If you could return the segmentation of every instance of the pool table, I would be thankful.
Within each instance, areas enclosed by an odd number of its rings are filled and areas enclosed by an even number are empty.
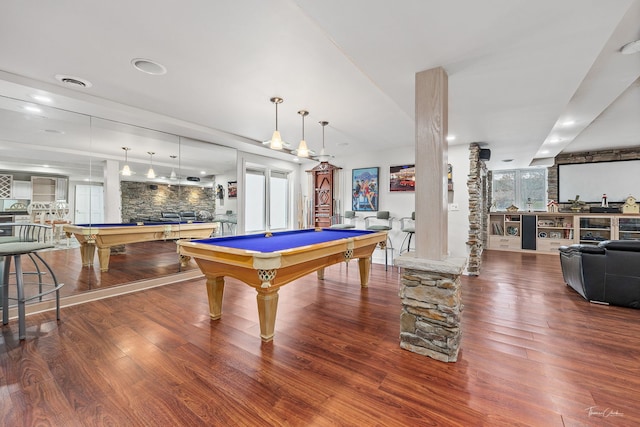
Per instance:
[[[235,278],[256,289],[260,329],[260,335],[263,341],[273,340],[278,298],[278,292],[280,287],[312,272],[316,271],[319,279],[324,279],[324,267],[358,258],[361,287],[367,287],[371,256],[377,245],[386,243],[387,233],[353,229],[343,230],[323,228],[223,237],[178,242],[180,254],[194,258],[206,278],[210,315],[211,319],[216,320],[221,317],[225,275]]]
[[[67,236],[74,235],[80,244],[80,251],[83,266],[93,266],[95,250],[97,246],[100,269],[101,273],[109,270],[110,248],[114,246],[133,243],[162,240],[188,239],[192,238],[201,239],[211,236],[215,231],[217,224],[209,222],[140,222],[136,223],[73,224],[65,224],[63,229]],[[181,258],[181,263],[185,265],[189,258]]]

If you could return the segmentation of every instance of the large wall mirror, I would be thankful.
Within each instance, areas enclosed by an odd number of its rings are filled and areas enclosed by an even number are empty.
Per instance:
[[[235,188],[237,155],[235,149],[153,130],[0,96],[0,239],[17,233],[19,226],[8,226],[1,224],[35,222],[49,225],[54,248],[41,253],[53,267],[59,281],[65,284],[61,291],[63,297],[115,286],[198,270],[194,261],[180,259],[176,250],[176,239],[204,237],[234,232],[232,225],[237,210]],[[107,250],[98,248],[89,256],[85,247],[96,237],[96,231],[111,235]]]

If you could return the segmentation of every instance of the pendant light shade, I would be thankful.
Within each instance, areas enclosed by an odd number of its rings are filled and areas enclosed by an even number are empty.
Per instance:
[[[123,176],[132,176],[133,174],[128,164],[128,151],[132,148],[126,147],[122,147],[122,148],[125,152],[125,162],[123,167],[120,173]]]
[[[304,121],[305,117],[309,114],[308,111],[302,110],[298,111],[298,112],[302,117],[302,138],[299,144],[297,151],[297,156],[306,158],[309,157],[309,150],[307,144],[305,140],[304,131]]]
[[[177,175],[173,166],[172,165],[172,170],[169,179],[174,180],[178,179],[177,178]],[[171,155],[170,157],[173,159],[172,162],[173,163],[177,157],[176,155]]]
[[[152,179],[156,178],[156,175],[154,169],[153,171],[152,158],[155,153],[156,152],[148,152],[148,153],[150,156],[150,167],[146,175],[147,178]]]
[[[325,148],[325,127],[330,123],[327,121],[321,121],[319,122],[321,125],[323,130],[322,137],[322,148],[320,154],[317,158],[322,162],[328,162],[331,156],[326,153]]]
[[[270,141],[270,149],[281,150],[283,147],[283,145],[279,130],[278,129],[278,104],[282,103],[283,99],[278,97],[274,97],[269,100],[275,104],[276,118],[275,126],[275,130]]]

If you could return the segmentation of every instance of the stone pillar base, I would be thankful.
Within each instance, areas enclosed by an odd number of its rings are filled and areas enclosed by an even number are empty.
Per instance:
[[[448,258],[442,261],[415,258],[414,253],[406,253],[395,259],[395,265],[403,268],[399,292],[402,304],[400,339],[401,348],[445,362],[456,362],[461,338],[460,322],[463,305],[461,299],[461,277],[466,264],[466,258]]]

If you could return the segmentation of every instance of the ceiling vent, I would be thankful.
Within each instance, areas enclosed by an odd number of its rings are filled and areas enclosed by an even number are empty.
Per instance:
[[[92,86],[92,85],[88,80],[77,77],[66,75],[55,75],[55,79],[66,85],[75,87],[88,88]]]

